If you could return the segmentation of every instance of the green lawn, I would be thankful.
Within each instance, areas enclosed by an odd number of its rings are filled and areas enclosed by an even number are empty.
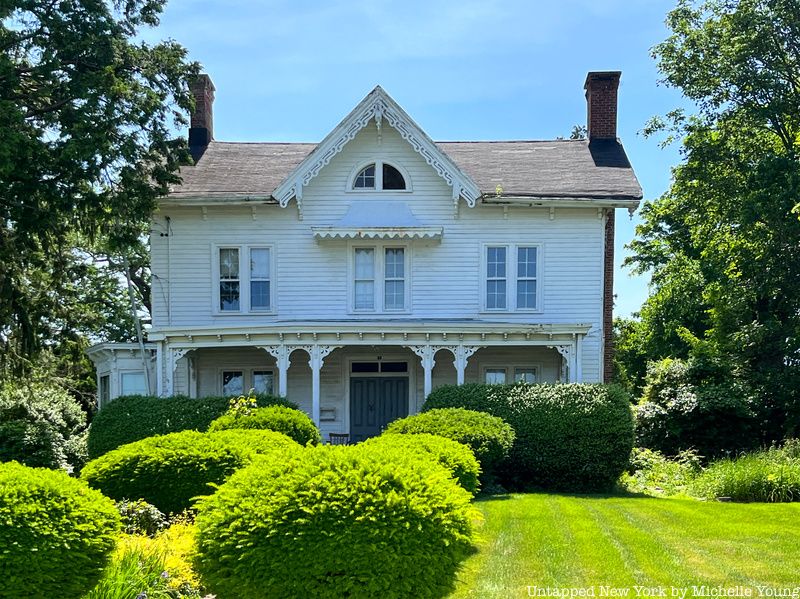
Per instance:
[[[602,597],[600,585],[629,590],[628,598],[639,598],[633,586],[665,587],[667,597],[671,597],[671,587],[688,588],[687,598],[693,597],[691,585],[746,585],[753,589],[753,597],[758,598],[757,584],[772,587],[800,587],[800,504],[735,504],[676,499],[661,499],[630,497],[597,497],[542,494],[529,494],[490,499],[477,503],[486,519],[480,526],[478,552],[464,563],[456,590],[449,597],[509,598],[530,596],[528,587],[594,587],[595,596]]]

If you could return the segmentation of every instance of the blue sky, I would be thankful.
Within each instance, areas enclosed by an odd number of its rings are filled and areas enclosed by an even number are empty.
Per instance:
[[[586,113],[583,84],[588,70],[622,70],[618,130],[648,200],[658,197],[669,185],[670,170],[679,160],[677,148],[660,149],[656,139],[644,139],[639,133],[648,119],[685,103],[678,92],[657,84],[659,77],[649,49],[668,35],[663,20],[675,1],[651,0],[563,0],[552,2],[528,0],[380,0],[322,1],[240,0],[173,0],[167,7],[160,27],[146,36],[149,40],[170,37],[185,45],[216,84],[215,138],[230,141],[320,141],[376,84],[382,85],[434,140],[545,139],[568,135],[575,124],[585,124]],[[627,315],[638,309],[647,294],[647,279],[633,277],[619,266],[639,218],[617,211],[616,315]]]

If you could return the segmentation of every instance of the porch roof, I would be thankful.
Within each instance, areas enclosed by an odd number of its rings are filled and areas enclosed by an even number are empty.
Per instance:
[[[370,202],[355,202],[350,205],[346,214],[338,221],[329,226],[318,226],[312,227],[315,237],[319,239],[331,238],[354,239],[371,239],[375,238],[398,239],[408,239],[419,238],[438,239],[442,236],[443,228],[426,226],[420,222],[406,203],[398,202],[368,201]]]

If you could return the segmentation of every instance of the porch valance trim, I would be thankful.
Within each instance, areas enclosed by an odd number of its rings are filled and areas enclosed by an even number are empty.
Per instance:
[[[316,239],[441,239],[443,232],[443,227],[422,227],[406,228],[384,227],[361,228],[323,227],[311,227]]]

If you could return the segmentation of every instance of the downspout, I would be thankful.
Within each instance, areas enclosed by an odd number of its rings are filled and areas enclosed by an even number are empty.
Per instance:
[[[145,351],[141,322],[138,316],[138,310],[129,270],[129,263],[126,255],[123,260],[132,316],[134,320],[135,324],[138,342],[141,355],[148,394],[152,394],[152,390],[148,363]]]

